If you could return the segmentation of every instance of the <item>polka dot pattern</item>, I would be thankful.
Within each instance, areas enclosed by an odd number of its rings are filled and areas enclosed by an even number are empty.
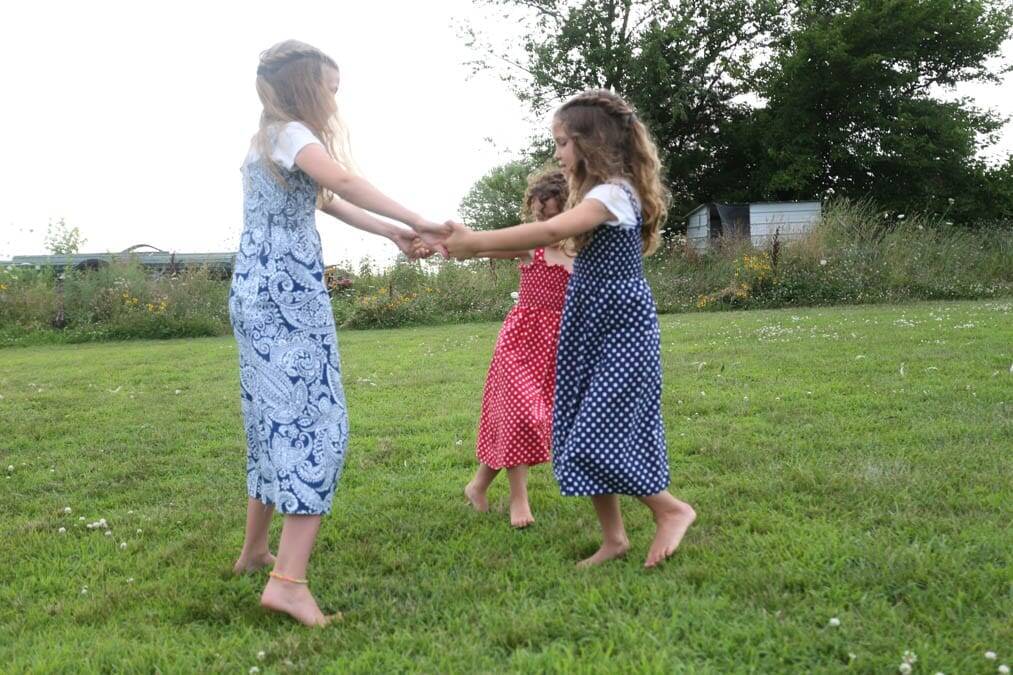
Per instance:
[[[633,203],[639,226],[601,225],[587,246],[578,254],[566,296],[557,356],[557,380],[553,424],[553,470],[563,496],[588,496],[608,494],[653,495],[667,488],[670,478],[661,409],[660,331],[654,299],[643,273],[639,224],[642,217],[637,199],[627,186],[619,185]]]
[[[477,459],[493,469],[544,463],[550,460],[552,409],[556,375],[555,364],[560,322],[569,274],[564,267],[546,264],[543,249],[537,249],[530,264],[522,264],[518,302],[507,316],[499,335],[485,385],[477,442]]]

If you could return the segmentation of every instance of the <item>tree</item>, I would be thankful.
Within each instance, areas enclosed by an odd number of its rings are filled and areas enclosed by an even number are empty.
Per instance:
[[[662,155],[665,181],[674,194],[670,226],[681,227],[681,215],[698,202],[817,198],[832,194],[873,199],[887,208],[944,211],[952,198],[995,190],[995,178],[975,154],[994,139],[1005,120],[973,107],[968,100],[944,101],[939,94],[960,81],[996,81],[1009,67],[990,72],[987,64],[1011,33],[1013,11],[1000,0],[478,0],[478,4],[501,12],[520,32],[504,44],[490,42],[471,26],[464,32],[479,55],[473,66],[494,69],[537,114],[587,88],[611,88],[632,103],[652,131]],[[963,210],[948,212],[958,220],[971,220],[978,207],[965,197]]]
[[[827,193],[853,197],[870,197],[882,207],[899,210],[913,208],[942,212],[950,201],[981,190],[987,170],[976,157],[977,149],[992,142],[1005,120],[973,107],[967,99],[948,101],[938,98],[938,91],[963,81],[997,81],[1009,67],[991,73],[985,63],[999,52],[1013,24],[1010,8],[989,0],[801,0],[791,15],[792,28],[775,44],[775,54],[762,73],[759,92],[768,104],[747,119],[758,138],[749,148],[749,160],[757,177],[747,191],[761,198],[806,199]],[[969,219],[977,208],[965,198],[956,218]]]
[[[68,228],[63,217],[55,223],[49,222],[44,242],[47,249],[52,255],[70,255],[78,253],[86,240],[82,236],[77,226]]]
[[[465,222],[474,229],[492,230],[521,224],[521,204],[527,185],[527,178],[535,166],[529,159],[520,159],[495,167],[476,182],[465,195],[460,204],[460,213]]]
[[[701,178],[710,173],[715,135],[747,105],[738,98],[752,90],[752,80],[757,68],[756,55],[778,36],[785,17],[783,3],[776,0],[486,0],[480,4],[516,14],[521,36],[505,45],[491,44],[472,28],[467,31],[471,45],[482,52],[474,67],[500,70],[518,97],[539,114],[579,91],[591,88],[612,89],[630,101],[652,131],[664,161],[666,181],[673,193],[673,212],[678,217],[702,196]]]

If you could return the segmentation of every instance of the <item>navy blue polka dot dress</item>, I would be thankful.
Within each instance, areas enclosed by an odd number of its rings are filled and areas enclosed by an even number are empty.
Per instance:
[[[667,488],[670,478],[661,409],[660,333],[655,303],[643,272],[640,227],[643,218],[637,197],[625,182],[595,187],[586,198],[599,198],[618,219],[599,226],[588,244],[578,254],[567,290],[559,338],[553,424],[553,470],[563,496],[588,496],[612,494],[650,496]]]

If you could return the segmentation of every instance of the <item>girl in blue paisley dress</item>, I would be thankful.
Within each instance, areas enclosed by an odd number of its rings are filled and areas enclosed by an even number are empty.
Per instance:
[[[617,496],[633,495],[650,509],[656,524],[655,535],[644,566],[654,567],[674,552],[696,515],[693,509],[667,492],[670,478],[661,411],[660,331],[653,297],[644,277],[642,256],[655,249],[667,208],[656,149],[647,129],[626,101],[606,90],[580,93],[556,110],[552,130],[556,145],[555,156],[570,180],[569,209],[547,221],[487,232],[473,232],[459,224],[444,245],[454,257],[472,257],[477,252],[537,248],[570,238],[578,252],[568,285],[560,329],[553,414],[553,471],[563,495],[591,497],[604,537],[600,549],[579,564],[594,565],[625,555],[629,547]]]
[[[243,548],[234,568],[238,574],[274,564],[260,601],[264,607],[287,614],[309,626],[328,622],[306,585],[306,569],[323,514],[329,513],[348,445],[348,421],[334,319],[323,277],[320,239],[314,222],[317,208],[354,227],[389,238],[406,254],[413,257],[430,253],[422,238],[435,243],[450,228],[426,220],[384,195],[367,181],[349,171],[335,99],[340,77],[336,63],[315,47],[288,40],[262,53],[255,84],[263,107],[260,125],[242,169],[244,188],[244,223],[229,296],[230,314],[239,349],[242,408],[247,444],[247,521]],[[274,510],[285,516],[276,560],[268,548],[268,530]],[[369,211],[409,225],[405,227],[377,219]]]

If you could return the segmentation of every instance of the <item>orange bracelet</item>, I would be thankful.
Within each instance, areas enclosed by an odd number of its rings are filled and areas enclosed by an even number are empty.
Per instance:
[[[292,583],[299,584],[308,584],[308,579],[298,579],[280,574],[272,570],[269,574],[269,576],[280,580]]]

